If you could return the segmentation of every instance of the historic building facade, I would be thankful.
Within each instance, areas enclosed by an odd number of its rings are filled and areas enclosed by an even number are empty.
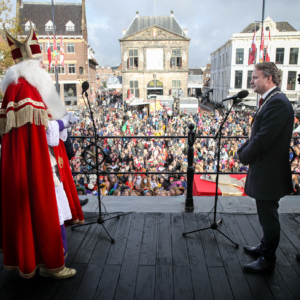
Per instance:
[[[259,52],[261,36],[261,23],[250,23],[242,32],[233,34],[232,38],[216,50],[211,53],[211,69],[210,86],[213,90],[213,94],[210,94],[210,99],[216,102],[220,102],[223,99],[236,94],[243,89],[249,90],[248,100],[256,101],[258,95],[254,93],[250,82],[252,77],[253,65],[248,65],[249,54],[253,37],[254,29],[256,29],[256,45],[257,49],[256,58],[256,62],[259,62]],[[265,45],[269,44],[270,61],[275,63],[282,72],[282,80],[281,89],[287,96],[291,102],[298,102],[299,96],[299,87],[296,83],[297,76],[300,72],[299,50],[300,46],[300,33],[287,22],[275,22],[268,16],[264,21],[264,33]],[[269,41],[269,31],[272,39]]]
[[[123,37],[119,39],[121,48],[122,68],[123,97],[124,99],[133,94],[135,98],[146,99],[153,95],[172,95],[187,96],[188,80],[189,41],[191,40],[187,36],[187,29],[182,29],[172,13],[170,17],[140,17],[137,12],[136,16],[129,27],[123,31]]]
[[[88,44],[88,36],[86,19],[85,0],[80,3],[55,3],[54,8],[56,35],[57,52],[61,51],[61,37],[63,44],[63,48],[65,55],[64,67],[60,63],[60,55],[57,56],[58,60],[58,70],[59,90],[62,101],[71,108],[75,108],[82,101],[81,92],[81,85],[83,81],[90,81],[90,89],[91,99],[93,99],[97,90],[97,76],[96,71],[98,64],[94,56],[95,53]],[[48,37],[49,35],[51,52],[53,54],[53,29],[52,7],[51,2],[29,2],[17,0],[16,10],[17,16],[20,16],[21,24],[26,35],[29,29],[29,20],[31,20],[36,31],[45,64],[49,66],[47,53],[48,47]],[[52,66],[49,71],[55,84],[54,61],[52,54]]]

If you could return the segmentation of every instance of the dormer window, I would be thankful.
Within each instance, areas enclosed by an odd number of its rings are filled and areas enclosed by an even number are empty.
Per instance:
[[[50,19],[45,25],[45,31],[53,31],[53,23]]]
[[[65,25],[66,27],[66,31],[75,31],[75,25],[70,21]]]
[[[30,22],[28,21],[25,25],[25,31],[29,31],[30,29]],[[32,21],[32,25],[35,30],[36,26]]]

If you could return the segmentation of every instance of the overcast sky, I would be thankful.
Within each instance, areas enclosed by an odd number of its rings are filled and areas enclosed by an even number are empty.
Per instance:
[[[210,53],[225,43],[231,37],[233,33],[241,32],[250,22],[261,20],[262,16],[262,0],[254,0],[250,1],[240,0],[211,0],[207,1],[197,0],[156,0],[156,16],[170,16],[171,9],[174,11],[174,15],[182,28],[188,28],[188,35],[191,39],[189,48],[190,52],[189,63],[189,67],[199,67],[204,66],[209,62]],[[119,38],[122,38],[122,29],[128,28],[132,21],[138,10],[140,16],[154,16],[154,0],[86,0],[87,18],[89,43],[96,53],[96,59],[100,65],[109,66],[117,66],[121,63]],[[300,32],[300,20],[299,16],[300,8],[300,0],[266,0],[265,15],[265,19],[268,15],[276,22],[288,20],[291,25]],[[81,0],[62,0],[54,2],[73,2],[81,3]],[[51,2],[42,0],[31,0],[31,2]]]

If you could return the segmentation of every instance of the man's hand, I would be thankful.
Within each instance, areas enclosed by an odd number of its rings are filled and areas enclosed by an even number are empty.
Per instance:
[[[65,128],[69,128],[73,125],[77,123],[78,123],[79,119],[78,117],[74,116],[72,112],[68,112],[61,120],[63,121],[64,125]]]

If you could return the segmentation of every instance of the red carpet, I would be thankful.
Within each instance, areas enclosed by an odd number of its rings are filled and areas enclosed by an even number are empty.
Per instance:
[[[196,196],[214,196],[215,194],[216,185],[215,183],[200,179],[201,175],[194,175],[193,190],[193,195]],[[236,175],[230,175],[230,176],[239,180],[247,175],[245,174],[238,174]],[[248,196],[244,193],[244,189],[242,188],[238,188],[243,194],[243,196]],[[222,193],[219,188],[218,191],[218,195],[222,196]]]

